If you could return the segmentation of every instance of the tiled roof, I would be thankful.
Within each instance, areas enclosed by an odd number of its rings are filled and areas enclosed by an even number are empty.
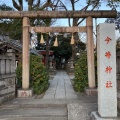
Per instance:
[[[18,52],[22,52],[22,44],[17,41],[19,40],[14,40],[7,38],[9,37],[3,36],[5,37],[0,36],[0,49],[2,49],[7,46],[14,49],[15,50],[20,51]],[[44,56],[39,53],[38,52],[37,50],[33,49],[32,50],[31,48],[30,53],[40,56],[42,58],[44,58]]]
[[[22,52],[22,43],[21,45],[18,41],[17,43],[17,40],[13,40],[6,38],[8,37],[2,37],[4,38],[0,37],[0,49],[5,47],[6,46],[10,47],[18,51]]]

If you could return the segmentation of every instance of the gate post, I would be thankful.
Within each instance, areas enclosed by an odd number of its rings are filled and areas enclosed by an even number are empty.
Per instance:
[[[28,27],[29,23],[29,19],[27,17],[23,17],[23,43],[22,58],[22,66],[23,64],[22,71],[22,89],[26,89],[24,90],[29,89],[29,35],[28,31],[29,25]]]
[[[23,17],[23,40],[22,55],[22,89],[20,90],[18,90],[18,97],[31,97],[32,95],[32,90],[29,89],[29,61],[30,63],[29,58],[29,18],[27,17]]]
[[[95,88],[95,74],[94,59],[94,48],[93,33],[93,23],[92,19],[93,21],[92,17],[87,17],[86,20],[87,34],[87,57],[88,71],[88,80],[89,88]]]

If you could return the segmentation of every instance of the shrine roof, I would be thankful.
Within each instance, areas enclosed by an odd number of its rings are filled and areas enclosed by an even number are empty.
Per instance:
[[[18,43],[18,40],[13,40],[8,38],[10,37],[3,36],[5,37],[1,36],[0,37],[0,49],[1,51],[5,51],[5,49],[10,48],[14,49],[14,50],[19,52],[22,53],[22,45],[19,41]],[[43,60],[44,56],[39,53],[38,52],[36,49],[30,49],[30,53],[33,54],[40,56]]]

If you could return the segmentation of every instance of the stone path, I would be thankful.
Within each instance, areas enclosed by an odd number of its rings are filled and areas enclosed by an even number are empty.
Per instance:
[[[56,74],[51,82],[49,89],[47,90],[43,98],[44,99],[72,99],[77,98],[77,96],[73,89],[70,79],[70,78],[65,71],[58,71],[57,74]]]

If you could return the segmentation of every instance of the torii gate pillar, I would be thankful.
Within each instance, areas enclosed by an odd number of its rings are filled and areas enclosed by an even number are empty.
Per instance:
[[[23,47],[22,54],[22,89],[20,90],[18,90],[18,97],[31,97],[32,95],[32,91],[33,90],[29,89],[29,61],[30,63],[29,56],[29,37],[30,39],[29,34],[29,18],[27,17],[23,17],[23,45],[22,49]]]
[[[92,17],[87,17],[86,20],[87,36],[87,57],[88,71],[88,84],[89,88],[85,90],[87,91],[85,92],[89,95],[90,94],[94,94],[97,92],[95,91],[94,90],[95,86],[96,88],[95,83],[95,73],[94,58],[94,48],[93,33],[93,21]]]
[[[28,34],[29,26],[29,19],[27,17],[23,17],[23,45],[22,60],[22,66],[23,64],[22,71],[22,89],[29,89],[29,32]]]

